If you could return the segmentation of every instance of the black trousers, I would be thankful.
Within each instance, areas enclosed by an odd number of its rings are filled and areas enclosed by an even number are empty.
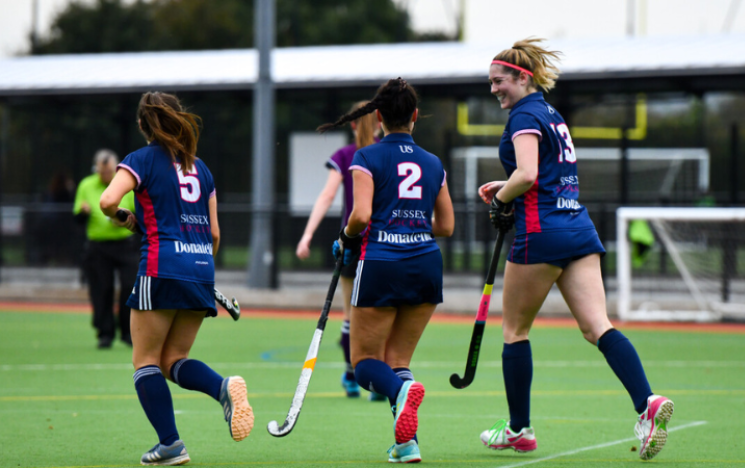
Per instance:
[[[118,272],[120,288],[118,322],[120,333],[120,338],[130,338],[130,308],[125,304],[134,286],[138,269],[139,257],[139,244],[135,239],[136,235],[124,240],[99,242],[95,241],[89,241],[86,262],[90,296],[93,308],[93,325],[97,330],[99,338],[114,338],[116,328],[114,312],[115,272]]]

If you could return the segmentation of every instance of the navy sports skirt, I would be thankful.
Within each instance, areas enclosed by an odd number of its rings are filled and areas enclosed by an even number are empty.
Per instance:
[[[548,263],[564,269],[572,261],[594,253],[605,255],[606,252],[594,228],[590,228],[579,231],[553,231],[537,233],[532,233],[515,236],[512,246],[507,257],[510,262],[520,264],[531,264]]]
[[[442,294],[443,270],[441,253],[439,249],[428,253],[395,261],[369,260],[359,260],[352,293],[351,305],[359,307],[396,307],[404,305],[417,305],[427,303],[438,304],[443,302]]]
[[[193,282],[180,280],[142,276],[138,276],[133,290],[126,305],[135,310],[160,310],[179,309],[194,310],[198,311],[203,310],[207,311],[206,317],[213,317],[217,315],[217,311],[215,307],[214,284]]]

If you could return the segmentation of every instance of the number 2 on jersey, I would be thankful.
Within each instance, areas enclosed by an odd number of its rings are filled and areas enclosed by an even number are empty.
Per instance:
[[[565,161],[571,163],[576,163],[576,154],[572,139],[569,132],[568,126],[564,123],[559,124],[555,126],[552,122],[550,125],[552,129],[556,133],[564,140],[564,149],[559,154],[559,163]]]
[[[174,163],[179,180],[180,190],[180,195],[183,200],[190,203],[196,202],[200,199],[201,191],[199,180],[196,176],[197,172],[196,167],[193,167],[192,171],[185,174],[182,171],[181,165],[177,163]]]
[[[406,178],[399,184],[399,199],[422,199],[422,187],[413,185],[420,180],[422,172],[420,167],[416,164],[411,162],[398,163],[398,175]]]

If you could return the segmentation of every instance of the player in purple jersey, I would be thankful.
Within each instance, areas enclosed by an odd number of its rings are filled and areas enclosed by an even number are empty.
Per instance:
[[[149,145],[125,157],[111,183],[101,196],[100,204],[102,211],[120,225],[143,232],[140,268],[135,286],[126,305],[131,307],[131,332],[133,344],[134,383],[143,410],[157,433],[160,442],[140,458],[143,465],[178,465],[191,460],[176,428],[172,401],[166,378],[183,388],[207,394],[220,403],[234,440],[239,441],[248,436],[255,420],[248,401],[245,381],[239,376],[223,378],[203,362],[187,358],[204,318],[215,315],[213,258],[219,245],[219,231],[214,181],[206,165],[195,157],[199,135],[199,117],[185,111],[175,96],[158,92],[148,92],[141,97],[137,113],[139,128]],[[118,222],[115,217],[123,196],[133,189],[135,193],[137,218],[129,210],[126,222]]]
[[[310,252],[310,244],[316,230],[333,202],[339,187],[343,184],[344,192],[344,209],[342,221],[342,228],[346,226],[353,204],[352,173],[348,170],[356,151],[377,142],[376,135],[379,131],[380,125],[374,115],[368,114],[350,122],[355,138],[355,142],[336,151],[326,163],[329,172],[326,184],[316,201],[312,210],[303,235],[296,248],[296,256],[302,260],[308,259]],[[360,393],[359,386],[356,381],[350,359],[349,318],[350,320],[352,286],[356,268],[356,261],[343,267],[340,277],[343,295],[343,306],[344,318],[341,329],[341,345],[343,349],[346,368],[342,375],[341,383],[348,397],[359,397]],[[362,101],[355,104],[349,112],[353,112],[366,104],[370,101]],[[386,399],[375,393],[370,393],[370,399],[376,401]]]
[[[415,144],[410,135],[418,116],[416,91],[399,77],[382,85],[370,103],[330,124],[319,126],[321,132],[344,124],[374,111],[383,128],[385,136],[380,142],[357,151],[350,167],[354,182],[354,206],[347,225],[334,245],[335,255],[344,255],[344,263],[349,264],[355,256],[359,257],[352,295],[351,332],[351,357],[357,382],[364,388],[387,396],[393,406],[395,443],[389,451],[389,462],[421,462],[416,432],[418,425],[417,410],[424,396],[424,385],[414,381],[409,365],[417,344],[437,304],[442,302],[442,258],[434,236],[451,236],[454,226],[453,209],[441,161]]]
[[[499,147],[499,156],[509,180],[489,182],[478,189],[481,198],[492,205],[490,216],[495,227],[505,232],[516,226],[516,234],[505,269],[503,295],[503,339],[502,366],[510,420],[501,420],[480,435],[482,443],[492,449],[512,448],[520,453],[537,449],[535,433],[530,424],[530,390],[532,378],[532,354],[528,337],[533,321],[553,284],[557,285],[586,339],[597,346],[631,397],[638,416],[635,432],[641,441],[640,458],[651,459],[662,449],[667,437],[667,424],[673,412],[673,401],[653,394],[636,350],[626,337],[612,325],[607,316],[605,293],[601,277],[600,258],[605,252],[585,208],[578,203],[579,185],[576,168],[577,158],[568,127],[559,113],[545,101],[539,88],[547,92],[554,87],[559,71],[554,62],[560,54],[540,47],[541,39],[526,39],[495,56],[488,71],[491,92],[510,113]]]

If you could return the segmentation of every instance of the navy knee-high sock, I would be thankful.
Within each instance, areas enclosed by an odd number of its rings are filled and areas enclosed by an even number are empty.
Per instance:
[[[173,364],[170,370],[171,379],[182,388],[189,390],[195,390],[207,394],[219,402],[219,394],[223,378],[203,362],[191,359],[182,359]]]
[[[134,382],[140,403],[151,424],[157,432],[160,443],[168,446],[180,439],[176,427],[172,399],[166,380],[157,366],[151,365],[139,369],[133,374]]]
[[[351,364],[350,351],[350,323],[348,320],[344,320],[341,327],[341,338],[340,342],[343,350],[346,367],[346,379],[350,380],[354,379],[354,372],[353,368]]]
[[[646,409],[648,397],[652,395],[651,389],[639,357],[633,345],[621,332],[615,329],[610,329],[601,336],[597,343],[598,349],[603,353],[606,360],[629,394],[632,400],[637,413],[641,413]]]
[[[385,362],[374,359],[366,359],[358,362],[354,370],[354,374],[357,381],[360,386],[370,391],[385,395],[395,404],[397,395],[403,384],[401,378]]]
[[[529,340],[524,340],[514,343],[504,344],[502,356],[503,375],[510,416],[510,426],[513,431],[520,431],[523,427],[530,427],[530,393],[533,371],[532,354]]]

